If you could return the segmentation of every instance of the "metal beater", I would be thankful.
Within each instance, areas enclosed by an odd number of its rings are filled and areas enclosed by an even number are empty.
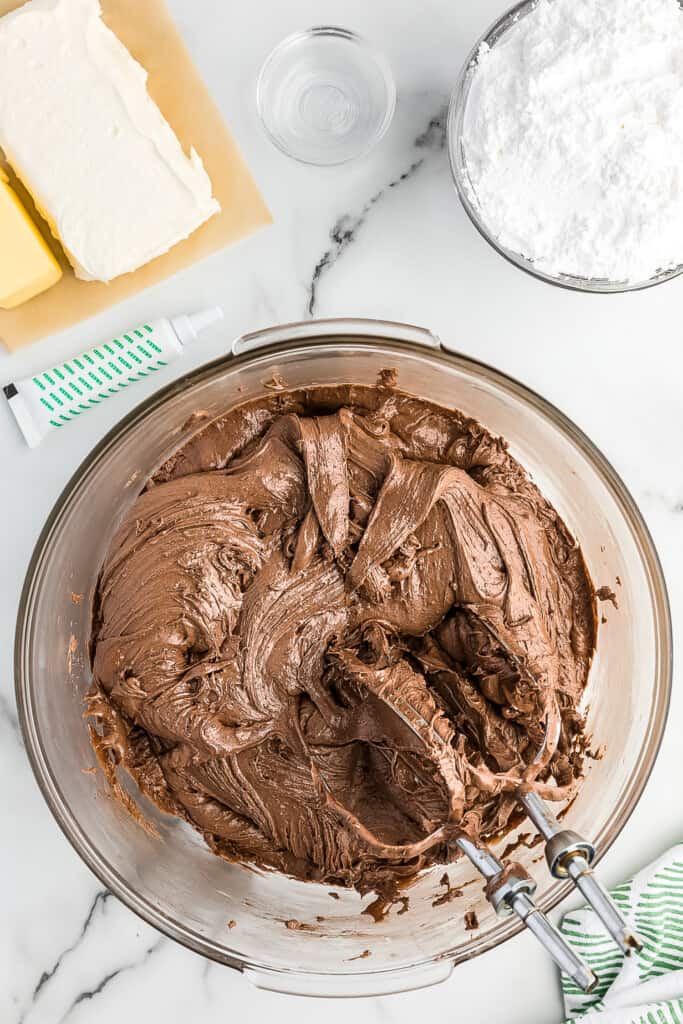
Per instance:
[[[551,873],[557,879],[570,879],[583,896],[614,941],[626,956],[641,948],[641,942],[634,933],[630,931],[621,913],[607,891],[595,877],[591,867],[596,854],[595,845],[573,831],[564,829],[545,802],[532,790],[519,790],[517,797],[545,841],[545,857]]]
[[[515,862],[504,864],[483,843],[474,840],[464,832],[442,824],[437,830],[410,846],[414,854],[439,842],[454,842],[486,880],[485,895],[498,916],[514,913],[535,936],[561,970],[571,978],[582,991],[590,992],[597,983],[597,976],[533,902],[536,884],[521,865]],[[594,845],[574,832],[563,828],[545,801],[540,798],[529,783],[521,780],[510,789],[544,839],[546,860],[553,878],[564,879],[569,878],[580,891],[625,956],[641,948],[641,943],[629,929],[614,901],[594,876],[591,866],[596,854]],[[352,812],[338,803],[311,758],[310,766],[313,777],[331,807],[368,842],[387,856],[401,856],[405,847],[388,845],[373,835]],[[391,704],[393,710],[416,735],[420,736],[409,708],[399,700]],[[529,769],[545,755],[554,729],[559,732],[559,720],[554,727],[547,724],[543,743]]]
[[[485,894],[498,916],[505,916],[513,912],[536,937],[563,973],[571,977],[582,991],[591,992],[599,979],[592,970],[570,945],[544,914],[536,907],[531,898],[536,888],[536,884],[521,866],[515,863],[506,866],[486,847],[461,834],[454,842],[487,881]]]
[[[551,873],[557,879],[570,879],[590,906],[620,949],[627,956],[641,948],[640,940],[629,928],[611,896],[594,875],[591,866],[596,854],[595,846],[572,830],[564,829],[547,804],[527,785],[518,789],[516,796],[545,841],[545,857]],[[595,974],[530,899],[537,886],[521,866],[514,862],[506,866],[486,847],[463,835],[454,841],[487,881],[485,895],[498,915],[514,912],[535,935],[559,967],[585,992],[591,991],[598,980]]]

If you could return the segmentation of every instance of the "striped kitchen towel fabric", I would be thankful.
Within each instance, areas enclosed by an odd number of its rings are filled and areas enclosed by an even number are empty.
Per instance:
[[[587,961],[599,977],[599,983],[594,992],[584,995],[566,976],[561,977],[567,1019],[582,1024],[683,1024],[683,844],[678,844],[630,880],[611,890],[613,898],[644,945],[641,951],[625,958],[608,936],[590,907],[568,912],[559,928],[571,944]]]

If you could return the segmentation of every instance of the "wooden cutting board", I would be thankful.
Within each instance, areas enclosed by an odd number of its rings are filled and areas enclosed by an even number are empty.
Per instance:
[[[187,152],[193,145],[203,160],[222,210],[185,240],[144,267],[106,283],[79,281],[74,275],[67,260],[26,193],[7,167],[13,185],[61,263],[65,274],[56,286],[13,310],[0,310],[0,340],[10,351],[91,316],[245,236],[271,221],[270,214],[218,109],[199,76],[163,0],[102,0],[103,19],[149,73],[148,89]],[[0,0],[0,16],[22,5],[20,0]]]

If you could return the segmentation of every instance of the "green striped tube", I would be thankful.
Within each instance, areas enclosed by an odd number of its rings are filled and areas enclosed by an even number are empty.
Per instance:
[[[36,447],[51,429],[60,428],[110,397],[155,373],[183,354],[185,344],[195,340],[200,332],[222,318],[223,314],[219,306],[193,314],[155,320],[123,333],[61,364],[23,380],[6,385],[3,389],[11,409],[29,447]]]

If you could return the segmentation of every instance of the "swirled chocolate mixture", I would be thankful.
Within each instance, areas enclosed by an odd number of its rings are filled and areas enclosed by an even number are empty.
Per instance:
[[[309,879],[382,891],[424,866],[453,859],[458,828],[485,838],[501,833],[516,820],[515,788],[533,784],[547,799],[566,796],[580,779],[584,741],[578,708],[595,642],[594,592],[579,549],[560,519],[497,437],[463,415],[402,394],[386,376],[377,387],[343,386],[274,393],[243,405],[203,428],[150,481],[115,534],[100,574],[92,641],[94,740],[111,766],[123,765],[156,803],[197,826],[216,853]]]

